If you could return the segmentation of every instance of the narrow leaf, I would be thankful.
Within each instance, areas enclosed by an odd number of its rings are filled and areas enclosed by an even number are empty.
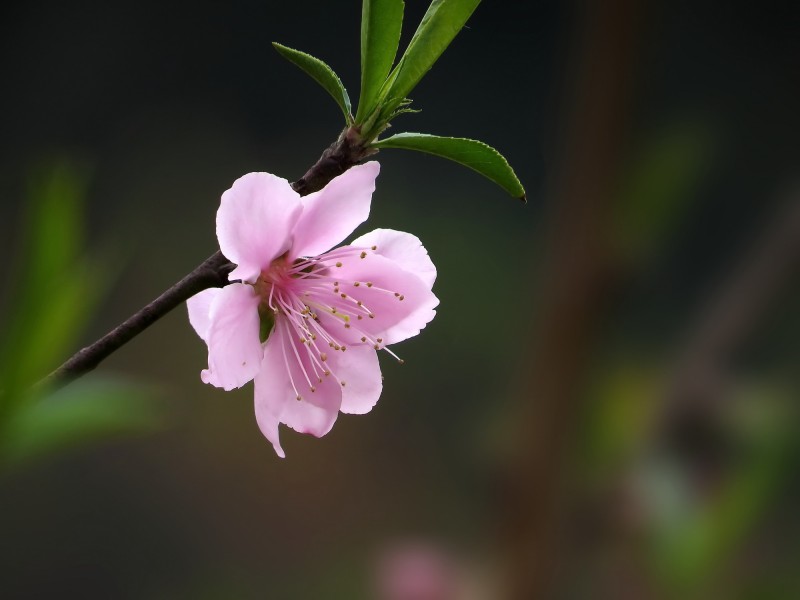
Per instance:
[[[401,133],[372,144],[375,148],[399,148],[420,151],[449,159],[471,168],[497,184],[513,196],[525,201],[526,199],[524,188],[505,158],[498,151],[482,142],[470,139],[443,137],[426,134],[414,133]]]
[[[361,86],[358,109],[355,120],[359,124],[370,115],[377,105],[378,96],[395,60],[400,38],[404,7],[404,0],[363,0],[361,30]]]
[[[382,94],[390,110],[394,108],[392,103],[405,99],[438,59],[464,25],[479,4],[481,0],[433,0],[422,20],[402,58],[389,77],[388,88]]]
[[[48,397],[39,399],[23,404],[6,424],[0,444],[0,462],[5,466],[12,466],[22,462],[55,454],[69,449],[94,443],[101,440],[115,437],[152,432],[160,427],[163,420],[163,409],[160,404],[153,401],[157,393],[148,387],[115,379],[89,379],[76,382]]]
[[[58,359],[76,342],[85,321],[90,315],[103,290],[102,282],[107,280],[101,267],[80,256],[83,252],[83,228],[85,195],[89,180],[88,168],[61,159],[37,168],[32,176],[24,218],[19,228],[22,233],[18,256],[25,257],[25,261],[11,264],[15,272],[9,285],[8,310],[2,327],[3,335],[0,341],[0,387],[10,399],[16,397],[18,391],[28,386],[58,364]]]
[[[273,41],[274,48],[285,58],[303,70],[322,86],[336,101],[343,113],[348,124],[352,123],[351,104],[348,94],[340,79],[332,69],[324,62],[306,53],[286,47]]]

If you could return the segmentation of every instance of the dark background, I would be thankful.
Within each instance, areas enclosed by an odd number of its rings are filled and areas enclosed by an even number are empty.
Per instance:
[[[798,556],[796,445],[789,442],[750,469],[767,440],[796,438],[800,320],[796,243],[769,253],[770,239],[799,239],[797,221],[800,46],[797,3],[788,2],[485,2],[412,96],[421,113],[398,118],[393,129],[470,137],[492,144],[508,158],[528,191],[525,207],[476,174],[435,157],[385,150],[370,221],[358,231],[381,227],[412,231],[423,240],[438,268],[439,316],[421,335],[395,348],[407,364],[384,360],[385,391],[368,416],[343,416],[323,440],[282,431],[287,458],[278,460],[254,423],[251,387],[228,393],[200,384],[206,350],[179,309],[118,352],[99,368],[156,385],[166,418],[159,432],[66,450],[9,472],[0,479],[0,596],[11,598],[493,598],[508,594],[563,598],[796,597],[800,587],[791,559]],[[10,322],[14,278],[27,259],[18,249],[29,177],[42,162],[66,158],[90,170],[85,227],[91,252],[121,257],[112,290],[76,346],[91,341],[150,300],[215,250],[214,217],[221,192],[245,172],[263,170],[296,180],[341,130],[340,113],[323,90],[272,50],[271,40],[320,56],[338,72],[355,103],[358,94],[360,2],[71,2],[18,3],[0,11],[0,236],[6,324]],[[416,557],[437,577],[463,591],[424,596],[390,595],[386,581],[398,555]],[[709,360],[701,339],[726,299],[745,304],[757,290],[767,290],[713,356],[713,384],[702,383]],[[403,49],[428,3],[407,0]],[[766,283],[759,278],[778,262],[788,264]],[[778,416],[753,433],[761,411]],[[767,258],[749,272],[744,265],[763,251]],[[662,535],[672,529],[690,532],[677,542]]]

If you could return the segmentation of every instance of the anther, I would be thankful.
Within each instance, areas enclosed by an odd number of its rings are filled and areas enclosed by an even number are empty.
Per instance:
[[[383,339],[382,341],[382,338],[378,338],[375,340],[379,343],[382,343]]]
[[[301,395],[298,394],[296,397],[297,402],[298,401],[301,401],[302,399]]]
[[[360,320],[364,319],[363,318],[362,315],[357,315],[357,319]]]
[[[336,262],[335,265],[337,267],[342,267],[342,263],[340,262]]]
[[[380,348],[379,344],[374,344],[374,346],[373,346],[375,350],[379,350]]]
[[[312,393],[316,391],[316,389],[313,385],[312,387],[311,385],[310,390]]]
[[[367,254],[367,253],[362,251],[360,255],[361,260],[362,259],[366,258]]]
[[[349,328],[351,327],[349,323],[345,323],[344,326],[345,328]]]
[[[357,281],[353,283],[354,288],[355,287],[359,287],[360,286],[360,282],[357,282]]]
[[[373,285],[373,283],[372,282],[368,282],[367,281],[366,286],[371,288]]]
[[[345,387],[346,383],[345,381],[342,381],[340,382],[342,387]]]
[[[320,356],[321,361],[323,361],[323,362],[327,360],[327,354],[325,353],[321,353]]]
[[[361,342],[366,342],[366,337],[364,336],[361,337]]]
[[[374,251],[378,250],[377,249],[377,246],[375,245],[374,245],[370,248]]]
[[[400,301],[403,301],[404,300],[404,296],[402,295],[400,295],[399,298]]]
[[[347,298],[347,295],[344,293],[341,293],[340,295],[342,299]]]

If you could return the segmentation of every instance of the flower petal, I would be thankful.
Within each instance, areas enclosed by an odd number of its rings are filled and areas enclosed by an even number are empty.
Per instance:
[[[336,261],[341,267],[331,266],[330,272],[339,282],[339,293],[334,293],[333,289],[324,291],[309,290],[313,304],[336,307],[336,314],[323,310],[315,310],[324,328],[342,343],[357,344],[365,334],[369,343],[377,343],[381,346],[401,341],[418,334],[434,317],[438,299],[419,277],[403,269],[392,260],[369,251],[362,260],[356,252],[355,257]],[[361,307],[356,306],[356,302],[361,302]],[[343,292],[347,298],[340,298]]]
[[[284,456],[278,437],[278,423],[284,423],[299,432],[321,437],[330,431],[336,419],[342,400],[342,388],[333,375],[325,376],[321,368],[313,366],[306,346],[298,341],[297,336],[292,335],[289,326],[280,316],[276,321],[276,326],[265,344],[264,357],[260,370],[255,379],[255,409],[257,421],[263,433],[272,443],[279,456]]]
[[[250,284],[234,283],[221,289],[211,303],[209,321],[207,331],[207,342],[209,350],[209,369],[202,372],[201,377],[204,382],[229,390],[240,387],[254,378],[260,367],[263,352],[259,337],[260,321],[258,310],[259,298]]]
[[[368,218],[372,195],[375,189],[375,181],[380,169],[379,163],[374,161],[353,167],[329,182],[325,188],[302,198],[303,212],[294,229],[294,239],[290,254],[293,259],[302,256],[317,256],[339,243],[353,231],[356,227]]]
[[[382,380],[380,367],[376,351],[368,346],[352,346],[345,351],[333,352],[330,360],[333,368],[340,380],[344,381],[346,385],[342,387],[341,412],[351,414],[366,414],[376,405],[382,390]]]
[[[208,333],[211,322],[211,305],[218,295],[222,290],[219,288],[210,288],[200,292],[187,300],[187,306],[190,323],[198,334],[204,341],[208,342]]]
[[[376,253],[392,260],[407,271],[416,274],[431,289],[437,275],[436,269],[425,248],[417,237],[409,233],[388,229],[377,229],[354,240],[350,245],[367,248],[376,247]]]
[[[299,195],[293,190],[287,180],[267,173],[249,173],[236,180],[230,189],[223,193],[220,207],[217,213],[217,235],[222,253],[232,262],[238,265],[229,276],[230,281],[239,279],[253,283],[263,268],[268,267],[272,260],[284,253],[290,245],[292,231],[302,211]]]

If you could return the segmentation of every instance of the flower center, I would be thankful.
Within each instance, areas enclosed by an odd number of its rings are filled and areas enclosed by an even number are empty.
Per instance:
[[[374,246],[370,249],[343,247],[317,257],[297,259],[291,262],[285,254],[274,260],[253,285],[260,298],[259,313],[261,320],[261,341],[265,342],[272,331],[281,328],[282,339],[287,341],[282,349],[287,363],[294,362],[299,368],[303,382],[291,381],[299,399],[303,398],[300,392],[303,387],[315,392],[315,384],[322,383],[323,378],[330,375],[341,385],[346,385],[330,366],[327,352],[347,351],[346,343],[371,345],[375,350],[384,349],[402,364],[401,359],[386,347],[381,337],[373,337],[362,329],[361,323],[376,317],[365,297],[386,294],[393,301],[404,301],[404,296],[398,291],[384,289],[370,281],[348,281],[337,272],[346,262],[364,260],[378,249]],[[340,334],[332,323],[339,323],[342,329]],[[332,318],[326,323],[320,319],[320,315]]]

